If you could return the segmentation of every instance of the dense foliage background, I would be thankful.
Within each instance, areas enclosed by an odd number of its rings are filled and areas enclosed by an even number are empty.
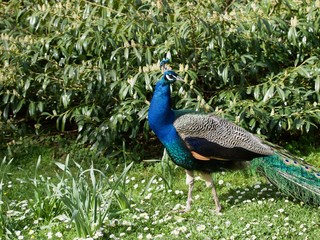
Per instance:
[[[166,57],[171,58],[172,66],[186,81],[172,86],[173,107],[213,112],[229,119],[255,133],[264,135],[273,142],[297,138],[285,147],[315,166],[319,166],[320,86],[320,1],[302,0],[203,0],[199,1],[171,0],[0,0],[0,239],[228,239],[317,239],[320,233],[318,208],[305,205],[283,195],[250,169],[240,172],[223,172],[214,174],[221,202],[224,207],[222,216],[213,213],[211,192],[206,190],[202,181],[196,181],[194,192],[194,208],[190,213],[180,214],[177,210],[183,209],[188,190],[183,169],[175,167],[166,154],[159,160],[161,148],[157,145],[147,123],[147,112],[155,83],[161,76],[159,61]],[[141,162],[137,160],[149,159],[148,152],[154,159]],[[89,152],[87,146],[96,149]],[[64,136],[72,134],[71,140]]]
[[[174,85],[173,99],[176,107],[213,111],[236,122],[252,132],[264,134],[274,140],[289,133],[299,135],[314,131],[320,122],[320,60],[320,1],[281,0],[273,1],[191,1],[141,0],[107,1],[103,0],[87,1],[83,0],[71,1],[21,1],[0,1],[0,143],[7,147],[16,144],[20,137],[30,133],[44,134],[54,130],[75,132],[81,141],[102,149],[113,149],[124,142],[133,146],[139,141],[148,139],[150,135],[146,117],[154,84],[161,75],[158,64],[163,57],[172,57],[172,67],[184,76],[186,84]]]

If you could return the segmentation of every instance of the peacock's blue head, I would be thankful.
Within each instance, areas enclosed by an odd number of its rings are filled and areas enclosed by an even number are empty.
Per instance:
[[[173,83],[177,80],[183,81],[183,80],[178,74],[171,70],[166,70],[163,75],[164,82],[169,84]]]

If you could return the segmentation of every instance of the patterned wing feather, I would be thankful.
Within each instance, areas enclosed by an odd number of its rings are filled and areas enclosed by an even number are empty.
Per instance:
[[[211,114],[208,115],[204,114],[184,114],[175,120],[174,125],[179,135],[184,141],[194,156],[199,155],[204,159],[196,158],[199,160],[209,159],[224,160],[250,160],[256,157],[270,155],[274,154],[272,148],[262,143],[260,139],[238,126],[226,120]]]

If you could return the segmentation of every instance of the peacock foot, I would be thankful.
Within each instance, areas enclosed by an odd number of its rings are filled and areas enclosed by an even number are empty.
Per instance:
[[[191,207],[186,206],[185,209],[181,210],[182,213],[185,213],[190,212],[191,208]]]
[[[220,205],[216,207],[215,211],[217,214],[221,214],[222,206]]]

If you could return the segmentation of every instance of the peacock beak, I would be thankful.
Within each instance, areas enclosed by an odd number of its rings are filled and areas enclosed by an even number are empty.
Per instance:
[[[185,82],[184,81],[184,79],[180,76],[176,76],[176,80],[179,81]]]

